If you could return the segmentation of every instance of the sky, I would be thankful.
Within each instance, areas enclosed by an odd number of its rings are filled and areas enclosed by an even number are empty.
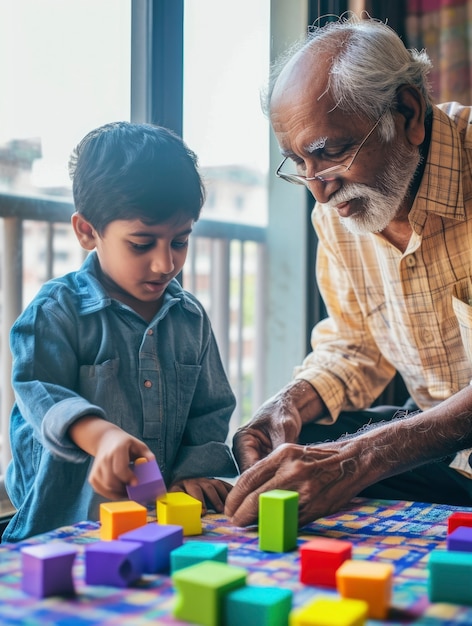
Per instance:
[[[16,138],[42,137],[43,160],[35,164],[36,183],[46,185],[67,181],[67,162],[71,149],[89,130],[112,120],[129,119],[130,51],[130,30],[131,0],[1,0],[0,5],[0,83],[3,87],[0,102],[0,143]],[[184,138],[199,157],[200,165],[243,164],[265,172],[267,168],[269,131],[267,121],[260,110],[259,93],[265,84],[269,59],[269,0],[186,0],[185,9],[185,33]]]

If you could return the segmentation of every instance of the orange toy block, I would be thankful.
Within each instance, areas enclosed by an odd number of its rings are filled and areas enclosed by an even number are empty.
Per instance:
[[[202,524],[201,520],[202,504],[199,500],[183,492],[170,492],[156,501],[157,523],[183,526],[183,536],[198,535],[202,534]]]
[[[472,513],[456,511],[448,517],[448,525],[447,534],[449,534],[459,527],[472,527]]]
[[[357,560],[346,560],[338,569],[336,573],[337,589],[343,598],[359,599],[366,601],[369,607],[369,617],[376,619],[386,619],[391,600],[394,568],[392,564]]]
[[[100,533],[100,538],[105,541],[118,539],[119,535],[123,534],[138,527],[143,526],[147,523],[147,508],[133,501],[121,501],[119,502],[109,502],[100,504],[100,520],[101,524]]]
[[[364,626],[368,615],[368,603],[362,600],[352,599],[327,598],[319,597],[313,601],[299,608],[292,610],[289,616],[289,626]]]

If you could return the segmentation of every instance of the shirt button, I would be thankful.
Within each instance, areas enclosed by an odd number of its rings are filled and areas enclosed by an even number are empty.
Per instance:
[[[147,388],[151,388],[152,386],[152,382],[149,380],[145,380],[144,382],[144,386]]]
[[[147,335],[153,335],[153,329],[148,329],[147,331]]]
[[[416,264],[416,260],[414,256],[415,255],[408,255],[405,260],[407,266],[410,267],[414,267]]]

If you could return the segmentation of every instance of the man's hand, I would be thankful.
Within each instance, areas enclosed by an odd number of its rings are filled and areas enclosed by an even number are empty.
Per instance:
[[[298,381],[283,389],[276,395],[264,403],[254,416],[251,421],[239,429],[236,433],[233,440],[233,451],[241,473],[268,455],[282,443],[296,443],[300,434],[302,425],[322,415],[325,411],[324,405],[313,387],[305,381]]]
[[[224,505],[228,494],[232,489],[231,485],[219,479],[207,478],[194,478],[190,479],[183,479],[172,484],[169,491],[174,492],[184,492],[202,502],[202,515],[206,515],[208,508],[212,509],[218,513],[222,513],[224,509]]]

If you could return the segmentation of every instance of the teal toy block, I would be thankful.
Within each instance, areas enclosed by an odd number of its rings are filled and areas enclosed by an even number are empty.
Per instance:
[[[287,552],[295,549],[297,545],[298,523],[298,506],[299,496],[297,492],[284,490],[272,490],[259,495],[259,546],[260,550],[271,552]]]
[[[225,598],[225,626],[287,626],[292,607],[293,593],[290,589],[276,587],[253,586],[245,586],[228,593]]]
[[[172,573],[180,569],[208,560],[226,563],[228,555],[228,545],[224,543],[196,541],[188,541],[173,550],[170,555],[170,567]]]
[[[172,580],[176,593],[173,615],[178,619],[202,626],[222,626],[224,622],[224,603],[226,594],[235,589],[245,586],[247,577],[247,572],[244,568],[238,567],[215,561],[204,561],[197,564],[179,570],[172,575]]]
[[[143,572],[152,574],[157,573],[167,573],[170,568],[170,556],[172,551],[182,546],[183,540],[183,530],[181,526],[175,525],[163,525],[152,522],[132,530],[120,535],[118,540],[137,542],[142,544],[143,548]]]
[[[55,595],[74,595],[75,592],[72,573],[72,567],[77,551],[76,547],[64,542],[52,542],[50,543],[28,546],[21,549],[22,573],[22,590],[27,593],[39,599]]]
[[[472,553],[436,549],[431,552],[428,563],[429,576],[428,579],[428,594],[431,602],[442,602],[466,605],[472,605]]]

